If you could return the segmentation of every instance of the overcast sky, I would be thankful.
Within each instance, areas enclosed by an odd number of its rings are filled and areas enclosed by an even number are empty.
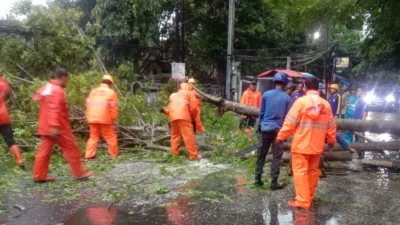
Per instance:
[[[10,10],[13,4],[19,0],[0,0],[0,18],[4,17]],[[47,0],[32,0],[33,4],[45,4]]]

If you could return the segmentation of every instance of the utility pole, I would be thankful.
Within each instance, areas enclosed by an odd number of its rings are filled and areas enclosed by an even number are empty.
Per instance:
[[[228,34],[227,55],[226,81],[226,87],[225,94],[226,92],[226,97],[229,101],[231,98],[231,86],[232,66],[232,61],[233,57],[232,56],[233,42],[234,28],[235,8],[235,4],[234,0],[229,0],[229,13]]]
[[[180,41],[180,27],[179,29],[180,23],[180,16],[178,2],[176,2],[175,7],[175,31],[176,35],[175,50],[175,62],[180,62],[180,52],[181,54],[180,46],[181,42]]]
[[[184,63],[185,61],[185,38],[184,23],[185,19],[184,18],[184,0],[180,0],[180,15],[181,19],[180,23],[181,39],[181,62]]]

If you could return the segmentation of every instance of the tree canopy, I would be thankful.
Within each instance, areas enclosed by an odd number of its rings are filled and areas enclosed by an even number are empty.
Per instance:
[[[168,0],[89,0],[50,0],[47,7],[34,5],[28,0],[19,0],[5,18],[0,21],[0,66],[2,70],[25,77],[47,77],[55,67],[62,66],[73,72],[78,72],[96,68],[100,70],[102,62],[108,70],[124,71],[124,79],[136,79],[139,73],[143,76],[146,60],[172,62],[178,53],[175,47],[178,36],[174,25],[180,5],[178,1]],[[328,56],[329,60],[337,56],[350,57],[350,68],[343,71],[343,75],[352,78],[362,79],[368,77],[396,78],[400,67],[399,22],[400,2],[395,0],[374,1],[342,0],[242,0],[236,1],[234,48],[234,60],[242,63],[242,74],[253,76],[268,69],[286,66],[286,56],[291,56],[293,69],[306,70],[320,76],[322,72],[322,60],[324,54],[336,54]],[[229,0],[185,0],[183,25],[185,29],[184,51],[186,56],[187,72],[205,81],[216,74],[222,84],[225,74]],[[312,38],[315,32],[320,32],[321,36],[318,40]]]

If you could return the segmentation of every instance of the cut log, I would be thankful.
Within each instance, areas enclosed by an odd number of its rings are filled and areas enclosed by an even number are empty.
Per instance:
[[[363,143],[350,143],[349,146],[357,150],[358,151],[369,151],[378,152],[386,150],[391,151],[399,151],[400,149],[400,141],[393,141],[389,142],[383,142]],[[343,149],[339,144],[335,144],[334,149],[334,151],[343,151]],[[290,150],[291,146],[291,144],[289,143],[285,143],[284,145],[284,149],[286,150]],[[327,151],[327,145],[325,145],[325,151]]]
[[[369,121],[362,120],[336,119],[336,124],[339,130],[346,130],[363,132],[368,131],[372,133],[383,133],[400,134],[400,121],[374,120],[367,120]],[[227,111],[232,111],[239,114],[244,114],[255,117],[259,117],[259,109],[257,108],[244,105],[234,102],[227,100],[221,97],[216,97],[205,93],[201,91],[193,85],[189,84],[207,101],[217,106],[218,108],[217,116],[222,116],[223,113]]]
[[[340,151],[336,152],[325,152],[324,155],[324,160],[327,161],[343,161],[341,162],[348,161],[352,161],[352,156],[350,152],[344,151]],[[282,159],[285,162],[289,162],[291,155],[292,154],[288,152],[284,152]],[[266,159],[267,162],[272,162],[272,155],[268,155]]]
[[[398,161],[380,160],[367,160],[363,159],[362,161],[361,159],[362,164],[367,166],[382,167],[390,168],[395,169],[400,169],[400,162]]]

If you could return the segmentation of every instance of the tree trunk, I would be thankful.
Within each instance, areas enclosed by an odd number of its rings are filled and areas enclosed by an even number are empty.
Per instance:
[[[350,143],[349,146],[359,151],[370,151],[377,152],[386,150],[391,151],[399,151],[400,149],[400,141],[392,141],[390,142],[382,142],[362,143]],[[334,151],[342,151],[343,149],[339,144],[335,144],[334,149]],[[285,143],[284,145],[284,149],[286,150],[290,150],[291,146],[291,144],[289,143]],[[327,145],[325,145],[325,151],[327,151]]]
[[[374,133],[383,133],[400,134],[400,121],[369,120],[369,121],[362,120],[340,119],[336,119],[336,124],[339,130],[346,130],[363,132],[368,131]],[[222,116],[223,113],[227,111],[231,111],[235,112],[239,114],[246,114],[254,117],[258,117],[259,113],[259,109],[257,108],[244,105],[224,99],[221,97],[217,97],[210,95],[204,93],[192,85],[193,88],[202,96],[204,100],[213,104],[218,107],[217,116]]]
[[[352,156],[350,152],[344,151],[339,151],[337,152],[325,152],[324,155],[324,160],[327,161],[352,161]],[[284,152],[284,156],[283,154],[282,159],[285,162],[289,162],[289,161],[291,157],[291,153],[287,152]],[[272,162],[272,154],[271,154],[267,156],[266,161],[268,162]]]
[[[400,162],[398,161],[380,160],[366,160],[364,159],[361,161],[363,165],[379,167],[383,167],[396,169],[400,169]]]

